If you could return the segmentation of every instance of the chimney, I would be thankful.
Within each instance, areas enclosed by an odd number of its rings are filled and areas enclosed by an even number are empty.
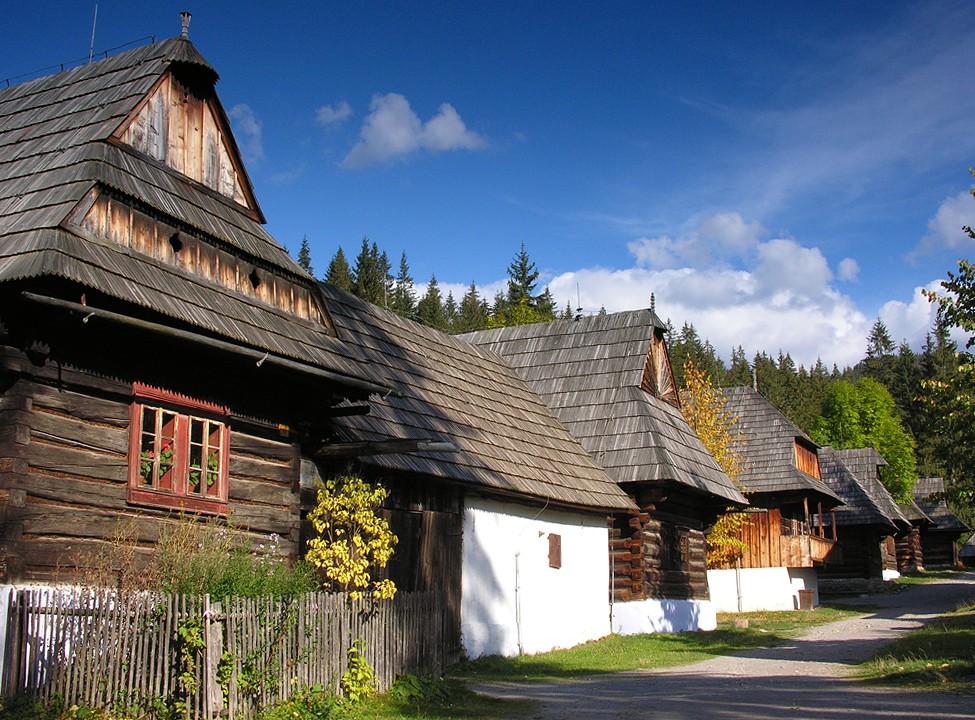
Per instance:
[[[189,33],[189,28],[192,15],[189,11],[185,11],[185,10],[180,13],[180,21],[181,25],[180,38],[188,41]]]
[[[758,389],[757,367],[753,367],[752,372],[752,384],[753,388],[757,393]]]

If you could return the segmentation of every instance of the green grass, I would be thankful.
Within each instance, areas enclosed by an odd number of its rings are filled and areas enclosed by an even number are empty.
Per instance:
[[[712,632],[634,635],[628,636],[614,635],[567,649],[527,656],[508,658],[489,656],[459,665],[453,676],[466,680],[477,681],[549,681],[595,674],[664,667],[693,663],[713,656],[777,644],[800,634],[809,627],[860,615],[866,611],[861,607],[823,607],[813,611],[763,612],[719,615],[718,629]],[[735,628],[735,618],[748,619],[749,628]]]
[[[535,706],[533,702],[506,700],[489,697],[468,690],[459,680],[444,680],[432,683],[428,690],[418,693],[392,693],[367,700],[351,708],[350,716],[358,720],[397,720],[409,718],[415,720],[450,720],[464,718],[483,720],[498,720],[527,716]]]
[[[909,586],[924,584],[941,579],[948,579],[961,576],[972,573],[973,571],[947,569],[943,570],[937,570],[920,572],[908,575],[903,575],[895,581],[897,584]]]
[[[860,676],[868,682],[885,685],[909,686],[914,689],[945,690],[975,693],[975,604],[969,604],[943,616],[937,620],[887,646],[877,656],[859,666]]]

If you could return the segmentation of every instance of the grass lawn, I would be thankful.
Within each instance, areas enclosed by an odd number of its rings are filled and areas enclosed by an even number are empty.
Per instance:
[[[921,572],[909,575],[903,575],[895,581],[899,585],[905,585],[910,586],[928,583],[936,580],[950,578],[972,573],[973,571],[946,569]]]
[[[861,607],[821,607],[813,611],[765,612],[734,614],[718,614],[718,630],[710,632],[621,636],[615,635],[568,649],[515,658],[483,657],[455,668],[453,676],[466,680],[547,681],[603,673],[681,665],[753,648],[773,645],[800,634],[808,627],[856,616],[868,611]],[[748,619],[749,628],[744,629],[734,627],[735,618]]]
[[[886,646],[876,657],[860,666],[860,676],[869,682],[900,687],[909,686],[914,689],[951,690],[975,693],[975,604],[969,604]]]

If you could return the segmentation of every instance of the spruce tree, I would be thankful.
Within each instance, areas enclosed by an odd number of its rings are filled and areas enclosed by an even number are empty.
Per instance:
[[[567,301],[565,307],[559,317],[560,320],[570,320],[574,318],[574,313],[570,301]]]
[[[311,275],[314,276],[314,274],[309,243],[308,243],[307,235],[302,238],[297,260],[298,265]]]
[[[489,310],[487,304],[479,295],[475,283],[472,282],[468,290],[464,295],[460,303],[454,329],[455,333],[465,333],[487,328]]]
[[[341,246],[340,246],[331,260],[327,269],[325,277],[325,282],[344,291],[352,292],[355,284],[354,278]]]
[[[430,327],[446,332],[448,328],[442,297],[439,288],[439,284],[434,274],[429,282],[425,293],[417,305],[417,317],[418,321]]]
[[[410,272],[405,250],[401,255],[399,270],[395,280],[390,308],[399,315],[413,320],[416,315],[416,296],[414,286],[414,280]]]
[[[508,268],[507,300],[509,305],[516,306],[519,302],[526,301],[530,304],[535,300],[533,295],[539,274],[535,264],[530,258],[522,241],[519,251]]]
[[[457,332],[456,328],[458,312],[458,306],[452,294],[452,291],[448,291],[447,299],[444,303],[445,332]]]
[[[364,236],[353,272],[354,281],[353,292],[362,299],[380,306],[384,306],[386,302],[386,294],[388,279],[389,264],[384,252],[381,256],[378,246],[375,242],[370,243]]]
[[[749,363],[743,347],[739,345],[732,350],[731,357],[731,365],[725,376],[724,384],[727,386],[737,386],[750,385],[752,380],[751,373],[751,367]]]

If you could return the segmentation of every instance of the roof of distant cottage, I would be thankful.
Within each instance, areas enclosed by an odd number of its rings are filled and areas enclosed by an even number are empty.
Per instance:
[[[793,491],[814,493],[825,498],[830,505],[841,501],[836,493],[824,482],[798,469],[795,463],[795,442],[798,437],[812,448],[816,447],[815,443],[759,392],[748,386],[737,386],[723,389],[726,400],[725,410],[738,418],[737,428],[745,440],[746,469],[739,479],[748,494]]]
[[[889,515],[886,509],[886,503],[879,500],[875,493],[871,492],[871,483],[861,478],[847,463],[846,451],[837,450],[830,447],[822,447],[819,451],[821,471],[824,479],[843,501],[843,505],[834,510],[837,526],[870,525],[877,526],[892,533],[899,529],[896,520]]]
[[[614,510],[634,509],[632,501],[570,434],[534,392],[498,355],[401,317],[326,284],[322,288],[339,334],[345,339],[351,360],[368,364],[381,379],[405,396],[372,402],[370,414],[337,419],[349,439],[378,440],[390,438],[450,440],[460,451],[452,453],[421,452],[401,455],[380,455],[363,458],[365,462],[387,469],[419,473],[455,480],[496,493],[524,495],[566,505]]]
[[[244,294],[220,286],[196,274],[112,243],[94,241],[73,230],[66,218],[96,188],[150,208],[249,263],[282,276],[315,292],[313,280],[264,229],[259,208],[251,211],[111,137],[166,73],[175,68],[213,86],[217,73],[186,39],[169,39],[0,91],[0,282],[48,276],[66,279],[213,336],[316,365],[349,377],[370,379],[369,372],[347,361],[342,344],[323,325],[301,319]]]
[[[926,529],[930,531],[963,532],[970,529],[951,512],[943,498],[937,500],[937,496],[945,491],[945,486],[943,478],[935,477],[933,478],[922,478],[917,481],[914,490],[914,498],[917,503],[934,524]]]
[[[664,327],[650,309],[645,309],[590,317],[475,332],[460,337],[501,355],[537,394],[601,467],[620,483],[641,482],[672,483],[722,502],[745,504],[746,500],[694,434],[678,408],[641,390],[641,382],[654,330]]]
[[[821,459],[824,452],[838,460],[854,476],[856,483],[854,487],[838,479],[834,461],[831,465],[830,472],[824,472],[824,478],[844,499],[845,507],[837,509],[837,523],[842,525],[877,523],[876,513],[880,514],[883,519],[894,524],[903,529],[909,527],[910,521],[881,482],[878,469],[888,463],[874,448],[844,449],[822,448]],[[866,496],[866,502],[862,496],[855,488],[859,488]]]

